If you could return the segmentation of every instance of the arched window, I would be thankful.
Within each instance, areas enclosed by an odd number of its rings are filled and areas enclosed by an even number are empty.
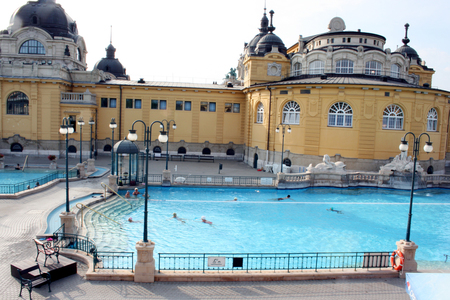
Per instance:
[[[227,155],[234,156],[235,154],[235,153],[234,149],[227,149],[226,154]]]
[[[437,126],[438,116],[437,112],[435,108],[431,108],[428,113],[427,118],[427,131],[437,131]]]
[[[28,115],[29,113],[29,100],[27,96],[23,93],[17,91],[12,93],[8,96],[7,103],[7,114],[24,115]]]
[[[352,74],[353,72],[353,61],[343,59],[345,60],[340,60],[336,62],[336,70],[335,72],[339,74]]]
[[[261,102],[258,104],[257,113],[257,118],[256,123],[261,123],[261,124],[263,123],[264,111],[264,107],[262,103]]]
[[[35,40],[28,40],[21,45],[19,52],[19,54],[34,54],[45,55],[45,49],[44,47],[39,41]]]
[[[297,63],[294,64],[293,68],[293,72],[292,76],[298,76],[302,74],[302,64],[297,62]]]
[[[75,146],[71,145],[68,147],[68,152],[71,153],[77,153],[77,148]]]
[[[211,150],[209,148],[205,148],[202,150],[202,154],[205,155],[210,155],[211,154]]]
[[[111,152],[112,149],[111,145],[108,144],[104,146],[103,151],[106,152]]]
[[[155,146],[153,149],[153,153],[161,153],[161,148],[159,146]]]
[[[299,124],[300,116],[300,107],[297,102],[293,101],[289,101],[283,108],[282,121],[283,124]]]
[[[391,67],[391,77],[395,78],[399,78],[400,76],[400,66],[397,64],[392,64]]]
[[[383,113],[383,129],[392,129],[399,130],[403,129],[403,121],[404,115],[402,109],[397,105],[392,104],[386,107]]]
[[[23,148],[21,144],[17,143],[13,143],[12,145],[11,143],[10,150],[12,152],[22,152],[23,150]]]
[[[344,102],[338,102],[331,106],[328,115],[328,126],[339,127],[352,127],[353,112],[351,106]]]
[[[366,75],[379,76],[381,75],[382,65],[380,62],[376,61],[368,61],[370,62],[366,62],[365,69],[365,73]]]
[[[82,61],[82,57],[80,48],[77,48],[77,59],[78,61]]]
[[[293,164],[292,163],[290,159],[289,158],[285,158],[283,161],[283,164],[289,167]]]
[[[177,153],[180,154],[186,154],[187,152],[185,147],[179,147]]]
[[[315,60],[309,64],[309,74],[323,74],[324,72],[324,62],[319,60]]]

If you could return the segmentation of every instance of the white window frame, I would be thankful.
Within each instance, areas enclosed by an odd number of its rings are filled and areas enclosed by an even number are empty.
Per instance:
[[[328,115],[328,126],[333,127],[352,127],[353,117],[353,113],[352,109],[350,105],[344,102],[337,102],[330,107]]]
[[[309,65],[309,74],[323,74],[324,72],[324,62],[320,60],[314,60],[316,61],[312,61]]]
[[[382,63],[374,60],[372,61],[370,61],[366,62],[365,67],[365,73],[366,75],[379,76],[381,75],[382,67]]]
[[[400,106],[393,104],[391,104],[384,109],[383,116],[383,121],[382,125],[383,129],[390,130],[402,130],[403,128],[404,115],[403,111]]]
[[[427,131],[437,132],[438,118],[438,114],[436,109],[435,108],[431,108],[428,113],[427,116]]]
[[[256,123],[261,124],[263,123],[264,119],[264,106],[261,102],[258,104],[257,111]]]
[[[400,72],[401,68],[400,65],[396,64],[392,64],[391,67],[391,77],[396,78],[400,78]]]
[[[302,64],[298,62],[297,62],[293,65],[292,76],[300,76],[302,73]]]
[[[335,72],[338,74],[353,74],[353,68],[354,62],[350,60],[344,59],[343,59],[336,62],[336,68]]]
[[[294,101],[290,101],[285,104],[283,108],[282,119],[282,124],[297,124],[298,126],[300,119],[300,107],[298,103]]]

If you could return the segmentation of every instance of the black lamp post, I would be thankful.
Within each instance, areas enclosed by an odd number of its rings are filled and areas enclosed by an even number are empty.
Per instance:
[[[82,117],[80,117],[77,123],[80,127],[80,165],[82,162],[82,126],[86,125],[85,124],[85,123]]]
[[[66,212],[70,212],[69,205],[69,173],[68,164],[68,135],[74,132],[74,130],[70,122],[70,118],[63,117],[62,122],[59,132],[64,135],[65,135],[66,145]]]
[[[110,123],[109,126],[112,130],[112,140],[111,157],[111,175],[114,175],[114,162],[115,164],[114,157],[114,129],[117,128],[117,125],[115,121],[115,118],[112,118]]]
[[[281,173],[283,173],[283,159],[284,150],[284,146],[285,130],[287,125],[288,127],[288,128],[287,132],[290,133],[291,131],[290,125],[286,124],[279,123],[281,124],[277,125],[276,132],[277,133],[279,133],[279,128],[281,125],[282,129],[282,144],[281,161]]]
[[[417,156],[419,153],[420,142],[420,138],[424,135],[428,136],[428,141],[423,148],[426,153],[430,153],[433,149],[432,144],[430,140],[430,136],[426,133],[421,133],[417,139],[413,132],[407,132],[401,140],[401,144],[400,144],[399,148],[402,152],[406,152],[408,149],[408,143],[406,140],[406,135],[411,134],[414,140],[413,155],[414,156],[413,169],[411,189],[410,198],[410,205],[409,209],[407,229],[406,236],[406,242],[410,242],[410,232],[412,212],[413,199],[414,187],[416,168]]]
[[[89,121],[90,129],[90,159],[92,159],[92,128],[95,123],[95,122],[92,116]]]
[[[168,170],[168,153],[169,143],[169,139],[170,125],[172,121],[173,123],[172,127],[175,131],[176,128],[176,125],[174,120],[167,121],[166,119],[165,119],[160,122],[165,122],[167,130],[167,137],[166,154],[166,170]],[[162,125],[160,125],[161,129],[164,129]]]
[[[145,151],[146,151],[145,175],[145,191],[144,195],[145,201],[144,222],[144,226],[143,241],[148,242],[147,234],[148,214],[148,173],[149,155],[151,139],[151,131],[153,124],[158,123],[162,126],[163,131],[161,131],[158,138],[160,142],[167,142],[167,136],[164,130],[164,124],[160,121],[153,121],[148,128],[144,121],[140,120],[135,120],[132,125],[132,128],[129,132],[128,136],[128,140],[132,141],[136,141],[138,137],[134,128],[135,123],[139,122],[144,125],[144,130],[145,134],[144,139],[144,143],[146,147]]]

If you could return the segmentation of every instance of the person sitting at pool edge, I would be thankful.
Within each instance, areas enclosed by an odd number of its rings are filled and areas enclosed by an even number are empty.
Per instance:
[[[18,165],[15,167],[15,170],[21,170],[20,164],[16,164]]]
[[[281,198],[277,198],[278,201],[288,199],[290,199],[290,195],[285,196],[287,197]]]
[[[40,186],[39,182],[36,182],[35,187],[35,188]]]
[[[207,224],[212,225],[212,222],[207,220],[206,219],[203,215],[201,218],[201,220],[202,222]]]
[[[128,190],[125,195],[125,198],[130,198],[130,193]]]
[[[136,196],[140,194],[140,193],[136,187],[133,193],[134,196]]]

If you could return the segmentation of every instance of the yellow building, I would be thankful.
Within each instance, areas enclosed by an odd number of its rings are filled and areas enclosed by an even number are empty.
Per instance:
[[[332,19],[327,32],[308,37],[302,37],[289,48],[273,32],[275,28],[264,12],[259,33],[246,45],[237,65],[238,77],[231,73],[229,79],[221,84],[201,84],[158,82],[149,82],[144,79],[132,81],[115,55],[115,48],[109,44],[104,57],[88,72],[86,62],[86,43],[78,33],[76,24],[54,0],[30,1],[15,12],[7,29],[0,32],[0,133],[2,138],[0,152],[47,155],[51,154],[62,155],[65,150],[64,137],[58,133],[62,118],[70,116],[76,132],[70,135],[70,151],[75,154],[79,151],[80,129],[76,122],[81,116],[86,124],[83,128],[83,155],[89,156],[90,126],[86,123],[92,118],[95,122],[92,128],[95,152],[101,155],[110,152],[112,142],[109,124],[114,117],[118,125],[114,133],[114,142],[125,138],[134,121],[139,118],[148,124],[156,120],[175,120],[178,128],[170,131],[170,153],[209,154],[223,158],[232,156],[258,168],[274,163],[281,163],[281,151],[286,164],[294,171],[318,162],[325,153],[344,162],[348,169],[375,171],[392,157],[399,153],[398,146],[403,135],[409,131],[419,134],[424,131],[430,135],[435,150],[429,155],[421,152],[419,159],[424,160],[422,167],[432,164],[436,172],[443,172],[446,153],[450,152],[448,129],[450,92],[430,88],[434,71],[424,64],[415,50],[408,45],[407,31],[401,47],[394,51],[384,49],[385,39],[382,35],[357,31],[345,31],[345,22],[339,18]],[[151,152],[165,151],[165,146],[156,140],[158,130],[153,127]],[[138,125],[137,132],[142,147],[143,127]],[[292,132],[285,132],[283,141],[283,126]]]

